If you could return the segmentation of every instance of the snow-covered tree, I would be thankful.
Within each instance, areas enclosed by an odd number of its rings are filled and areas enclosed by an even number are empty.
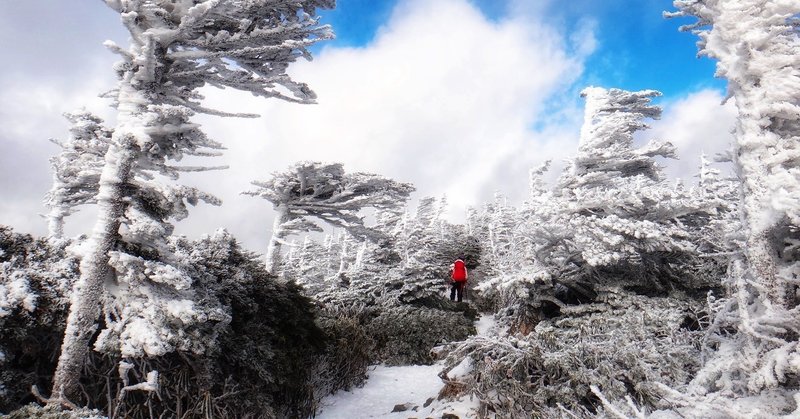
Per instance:
[[[51,158],[50,163],[53,170],[53,185],[45,198],[45,204],[50,210],[47,216],[49,233],[50,237],[59,238],[63,235],[64,218],[75,211],[75,207],[96,202],[100,175],[104,163],[104,159],[113,132],[105,127],[102,119],[86,111],[64,114],[71,124],[70,135],[66,141],[51,140],[63,149],[58,155]]]
[[[797,351],[800,333],[798,295],[800,208],[800,160],[796,151],[800,133],[800,107],[797,99],[800,95],[800,18],[800,2],[789,0],[770,1],[766,0],[682,0],[673,2],[678,12],[666,13],[667,17],[692,16],[699,20],[681,28],[699,36],[698,53],[717,60],[716,76],[728,80],[728,96],[734,99],[738,112],[732,156],[734,168],[741,183],[741,213],[743,237],[743,257],[735,261],[727,279],[734,293],[727,302],[719,302],[714,340],[717,350],[694,381],[693,395],[704,395],[709,404],[683,399],[684,404],[726,411],[737,410],[737,399],[758,394],[772,393],[771,398],[750,399],[749,404],[760,410],[760,414],[785,414],[794,409],[798,395],[794,379],[800,371],[800,356]],[[739,332],[732,336],[727,334],[732,328]]]
[[[437,200],[433,197],[425,197],[419,200],[414,216],[407,211],[404,215],[402,221],[398,224],[393,232],[403,260],[403,268],[408,269],[415,269],[427,266],[433,260],[431,257],[440,238],[437,233],[437,225],[439,221],[437,217]]]
[[[396,222],[390,234],[391,244],[395,250],[391,255],[400,258],[399,265],[400,270],[397,276],[399,282],[395,284],[400,290],[400,299],[404,302],[410,302],[426,298],[443,292],[449,278],[448,271],[451,263],[458,257],[465,257],[469,268],[473,268],[477,265],[481,251],[474,238],[468,234],[465,227],[449,223],[444,217],[446,211],[447,201],[445,197],[438,199],[431,197],[426,197],[421,199],[413,216],[408,211]],[[390,256],[384,252],[384,257]]]
[[[216,199],[195,189],[161,182],[165,178],[176,179],[182,171],[199,169],[171,164],[189,155],[215,155],[221,146],[207,138],[190,119],[195,113],[232,115],[203,107],[198,89],[206,85],[243,90],[262,97],[275,97],[294,102],[312,103],[315,96],[305,84],[296,82],[285,73],[288,65],[300,57],[310,58],[307,46],[333,35],[327,26],[320,26],[314,16],[316,7],[333,7],[333,0],[230,0],[180,1],[154,0],[105,0],[106,4],[118,13],[131,38],[128,49],[107,41],[107,46],[122,58],[115,67],[119,80],[118,87],[108,94],[117,110],[116,121],[98,181],[98,218],[80,265],[81,276],[75,285],[62,348],[54,378],[51,401],[60,404],[79,392],[78,382],[90,343],[97,330],[101,304],[106,301],[107,321],[124,336],[126,329],[147,326],[152,316],[139,317],[152,312],[157,318],[171,298],[155,298],[153,305],[140,304],[141,311],[113,311],[127,302],[114,300],[130,293],[133,301],[142,301],[160,290],[172,295],[191,286],[192,279],[175,267],[166,241],[172,230],[170,221],[187,216],[186,204],[194,204],[201,200],[217,203]],[[139,334],[141,346],[129,348],[131,354],[148,353],[148,347],[169,348],[169,343],[149,341]],[[169,314],[178,318],[204,314],[183,312],[191,305],[175,305]],[[104,291],[111,287],[119,294],[106,298]]]
[[[517,210],[497,200],[481,212],[472,211],[467,218],[471,229],[485,246],[488,278],[478,286],[482,299],[498,309],[498,318],[509,327],[507,335],[471,338],[451,353],[446,365],[472,371],[455,379],[454,386],[471,388],[487,411],[514,417],[534,410],[545,416],[591,417],[631,411],[640,416],[647,410],[666,407],[659,393],[660,386],[685,387],[700,365],[700,348],[706,322],[702,311],[709,289],[718,296],[729,250],[720,238],[728,231],[715,221],[726,222],[735,230],[729,183],[704,161],[699,185],[691,189],[665,179],[655,157],[672,157],[675,151],[669,143],[653,141],[638,148],[633,135],[647,127],[646,119],[659,117],[661,110],[650,102],[659,93],[652,91],[630,92],[617,89],[586,88],[586,113],[577,153],[551,189],[543,180],[548,163],[531,170],[529,199]],[[631,409],[614,410],[604,397],[630,402]]]
[[[276,173],[267,181],[254,181],[255,190],[243,192],[248,195],[261,197],[271,202],[277,211],[267,252],[266,261],[267,270],[274,273],[280,265],[281,255],[281,247],[288,235],[323,230],[309,218],[315,218],[334,226],[343,228],[350,234],[361,239],[376,240],[380,235],[377,230],[365,227],[361,210],[365,208],[386,209],[399,207],[403,205],[414,188],[410,184],[402,183],[372,173],[345,173],[341,163],[300,162],[292,166],[286,172]]]
[[[607,184],[621,178],[628,178],[642,175],[658,181],[661,177],[659,167],[652,157],[657,156],[673,158],[675,149],[669,142],[652,141],[643,148],[637,149],[633,148],[634,132],[649,128],[644,119],[650,118],[657,119],[661,114],[661,108],[651,104],[651,98],[661,96],[660,92],[649,90],[633,92],[612,88],[588,87],[580,93],[585,100],[584,121],[581,131],[577,155],[572,161],[567,171],[569,176],[560,182],[563,187],[592,186]]]
[[[592,87],[581,92],[586,100],[585,116],[577,155],[569,164],[560,178],[555,191],[563,210],[550,212],[560,220],[551,220],[548,225],[566,226],[567,240],[561,240],[550,254],[563,264],[576,266],[583,269],[621,264],[640,265],[648,255],[663,252],[681,252],[691,248],[689,237],[678,221],[679,218],[700,210],[699,203],[692,201],[689,196],[665,181],[654,156],[674,157],[674,147],[668,142],[653,141],[640,148],[633,148],[633,133],[646,128],[645,118],[659,118],[661,110],[650,103],[652,97],[659,96],[658,92],[650,90],[636,92]]]
[[[634,147],[634,133],[647,128],[646,119],[660,117],[660,108],[651,104],[651,99],[661,94],[651,90],[637,92],[589,87],[580,94],[586,99],[584,123],[581,132],[577,155],[569,161],[552,191],[542,179],[550,164],[544,164],[530,172],[530,197],[519,211],[498,199],[484,210],[480,223],[480,236],[496,281],[513,283],[522,280],[527,288],[533,279],[555,277],[563,282],[597,276],[598,269],[623,265],[642,266],[647,255],[684,251],[690,248],[689,238],[677,218],[698,210],[697,205],[665,182],[654,156],[674,157],[674,149],[669,142],[653,141],[640,148]],[[514,266],[520,275],[513,274],[503,277]]]
[[[646,119],[660,116],[660,109],[650,103],[660,93],[653,91],[630,92],[618,89],[593,88],[582,91],[587,103],[577,156],[570,160],[553,188],[548,188],[543,178],[548,167],[547,163],[531,171],[529,198],[519,211],[497,200],[480,215],[470,216],[471,223],[484,248],[487,264],[481,266],[490,278],[479,289],[511,316],[510,323],[521,330],[529,330],[555,304],[587,302],[595,298],[594,288],[610,285],[664,295],[676,289],[712,288],[719,278],[706,274],[706,268],[719,268],[715,260],[700,258],[697,243],[700,238],[691,233],[700,231],[718,212],[719,201],[704,198],[700,193],[666,181],[654,156],[671,157],[675,153],[672,144],[655,140],[637,149],[633,134],[647,127]],[[694,283],[702,277],[703,284]]]
[[[324,288],[325,276],[325,271],[323,266],[325,253],[323,246],[307,235],[302,244],[297,248],[293,249],[293,257],[284,264],[284,276],[295,279],[297,283],[305,287],[310,295],[314,295]]]

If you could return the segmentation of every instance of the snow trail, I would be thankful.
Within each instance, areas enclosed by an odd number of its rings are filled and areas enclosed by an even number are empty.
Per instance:
[[[452,401],[436,399],[444,384],[437,374],[443,369],[443,364],[440,360],[432,365],[389,366],[379,365],[369,372],[369,377],[362,387],[347,391],[342,391],[324,398],[321,402],[322,408],[315,418],[322,419],[384,418],[391,419],[406,419],[410,417],[441,417],[443,413],[453,414],[463,419],[477,417],[478,400],[468,396]],[[495,325],[494,316],[484,315],[476,322],[476,328],[479,335],[484,335]],[[397,405],[406,405],[406,411],[392,412]]]

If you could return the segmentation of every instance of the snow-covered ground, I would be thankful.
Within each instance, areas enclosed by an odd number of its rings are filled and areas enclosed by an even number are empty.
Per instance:
[[[387,418],[405,419],[411,417],[441,417],[441,413],[452,413],[462,418],[475,417],[474,410],[477,406],[477,400],[474,404],[468,399],[454,402],[438,401],[436,397],[444,384],[437,374],[443,368],[440,363],[428,366],[420,365],[391,367],[379,366],[369,373],[369,378],[363,387],[345,392],[340,392],[326,398],[322,402],[323,408],[316,418],[325,419]],[[392,412],[395,406],[407,404],[409,410],[398,412]],[[426,403],[430,398],[434,399],[425,407]]]
[[[453,414],[463,419],[477,417],[478,401],[467,396],[456,401],[437,400],[437,397],[444,384],[437,374],[444,368],[440,361],[430,366],[420,365],[390,367],[386,366],[377,366],[369,373],[369,377],[363,387],[337,393],[323,399],[321,411],[316,417],[322,419],[388,418],[403,419],[414,417],[441,417],[445,413]],[[475,323],[479,334],[485,334],[495,325],[493,316],[483,316]],[[406,405],[408,410],[396,412],[392,412],[397,405]],[[463,367],[459,366],[452,371],[450,376]]]
[[[494,315],[481,315],[481,317],[477,320],[475,324],[477,332],[477,335],[482,336],[486,336],[492,328],[494,328],[498,326],[495,319]]]

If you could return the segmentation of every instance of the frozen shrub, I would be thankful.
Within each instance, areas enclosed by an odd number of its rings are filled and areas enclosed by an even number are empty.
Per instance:
[[[124,348],[124,340],[103,354],[93,350],[84,366],[83,376],[79,384],[82,397],[71,401],[118,417],[139,418],[157,416],[191,418],[198,417],[304,417],[312,414],[317,394],[357,383],[362,375],[357,367],[352,371],[337,371],[326,386],[318,387],[312,376],[324,362],[333,363],[358,355],[358,348],[345,346],[341,341],[358,336],[368,339],[361,330],[353,330],[347,322],[322,318],[318,326],[313,306],[296,285],[277,281],[264,270],[256,255],[243,251],[233,237],[223,231],[197,241],[173,240],[170,251],[182,257],[176,262],[193,280],[189,295],[194,307],[208,307],[223,312],[227,320],[203,323],[165,322],[171,333],[182,333],[187,342],[204,341],[203,351],[193,351],[190,344],[159,355],[124,356],[113,348]],[[14,233],[3,227],[0,231],[2,273],[0,286],[6,286],[12,281],[23,281],[31,297],[14,298],[14,303],[6,305],[0,319],[0,412],[8,412],[32,401],[31,385],[48,388],[63,333],[67,307],[64,296],[77,276],[77,260],[65,251],[67,241],[49,242]],[[158,370],[157,391],[119,391],[125,384],[146,390],[147,376]],[[16,417],[61,417],[58,412],[25,407]],[[125,366],[124,380],[119,373],[121,364]]]
[[[433,347],[444,343],[460,341],[475,333],[473,321],[462,313],[455,311],[448,311],[405,305],[384,309],[370,322],[366,325],[369,335],[375,339],[378,359],[390,365],[423,364],[431,364],[434,360],[430,352]]]
[[[67,241],[50,242],[27,235],[15,233],[8,227],[0,226],[0,412],[7,412],[24,404],[34,401],[30,391],[33,384],[46,389],[50,382],[61,342],[67,310],[67,293],[77,274],[77,260],[66,251]]]
[[[658,382],[679,388],[687,384],[699,367],[700,358],[699,345],[703,336],[701,328],[705,320],[700,312],[703,304],[667,297],[645,297],[614,289],[606,289],[599,293],[596,302],[563,307],[560,316],[539,321],[529,335],[513,334],[498,336],[476,336],[459,345],[448,356],[443,376],[463,362],[471,366],[469,372],[453,379],[479,398],[484,413],[495,412],[502,417],[524,417],[533,413],[548,417],[558,417],[568,412],[567,416],[592,417],[599,411],[601,403],[590,387],[594,384],[609,399],[615,400],[630,396],[640,407],[655,408],[661,406],[661,398],[655,386]]]
[[[328,337],[328,343],[323,354],[319,359],[310,375],[310,384],[314,392],[313,400],[315,409],[320,399],[338,390],[349,390],[361,384],[367,377],[367,368],[374,363],[374,352],[375,342],[367,333],[366,329],[362,326],[358,316],[338,310],[321,310],[318,320],[318,324]]]

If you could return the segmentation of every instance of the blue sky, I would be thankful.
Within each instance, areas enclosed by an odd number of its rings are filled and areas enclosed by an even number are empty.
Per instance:
[[[662,19],[662,11],[672,9],[669,0],[339,0],[337,9],[323,12],[322,22],[333,25],[338,39],[315,46],[313,62],[299,61],[288,68],[293,77],[309,84],[318,95],[318,105],[304,106],[257,98],[247,94],[204,88],[207,106],[221,110],[262,114],[260,119],[197,117],[206,132],[229,148],[224,156],[206,164],[231,166],[225,173],[188,174],[181,181],[221,197],[223,207],[200,206],[178,225],[178,232],[194,237],[224,226],[253,250],[265,250],[265,233],[274,216],[268,203],[239,195],[252,180],[263,179],[299,160],[342,161],[346,170],[378,173],[417,186],[414,198],[447,195],[452,221],[462,220],[466,206],[480,206],[500,192],[516,205],[526,198],[528,170],[552,159],[552,178],[575,152],[583,116],[583,103],[578,93],[587,85],[663,91],[664,116],[641,139],[658,138],[674,142],[681,160],[665,162],[668,175],[691,180],[702,152],[713,155],[728,146],[734,113],[730,105],[721,106],[725,83],[713,78],[714,61],[696,58],[695,35],[677,32],[683,21]],[[25,232],[45,234],[45,223],[36,215],[46,212],[41,199],[52,183],[47,159],[59,151],[48,138],[66,138],[68,126],[61,114],[84,106],[114,124],[114,110],[98,94],[114,88],[116,80],[112,67],[117,58],[101,45],[108,38],[125,47],[127,37],[117,15],[100,1],[0,0],[0,51],[14,63],[0,67],[0,211],[0,222]],[[89,207],[67,220],[67,234],[86,233],[94,219]]]
[[[715,63],[707,58],[696,58],[696,35],[677,30],[682,25],[692,21],[686,18],[664,19],[661,12],[674,10],[671,0],[574,0],[550,2],[539,0],[528,0],[527,3],[540,3],[533,12],[545,14],[545,19],[572,32],[581,24],[589,22],[594,26],[598,47],[586,62],[587,69],[579,84],[587,85],[592,84],[631,90],[654,89],[661,91],[667,97],[679,96],[702,88],[711,88],[721,91],[725,90],[725,81],[713,77]],[[377,31],[387,22],[398,0],[338,0],[337,9],[322,12],[323,22],[333,25],[338,39],[317,47],[363,47],[373,40]],[[499,0],[471,0],[485,15],[494,21],[501,21],[513,16],[521,7],[518,2]]]

